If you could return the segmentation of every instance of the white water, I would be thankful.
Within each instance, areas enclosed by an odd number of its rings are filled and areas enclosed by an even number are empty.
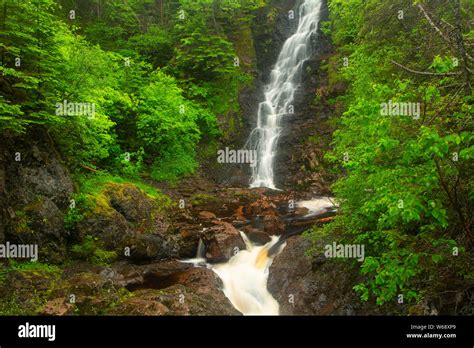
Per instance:
[[[279,304],[268,291],[267,284],[269,274],[269,270],[274,258],[287,245],[284,242],[273,255],[268,255],[268,250],[278,242],[279,237],[273,235],[270,242],[262,246],[257,246],[250,241],[243,232],[240,232],[246,246],[247,250],[241,250],[225,263],[212,265],[206,263],[205,259],[199,255],[194,259],[183,261],[199,266],[205,265],[216,273],[222,281],[223,285],[223,291],[225,295],[236,309],[245,315],[279,315]]]
[[[300,201],[296,202],[297,207],[303,207],[308,209],[308,213],[304,216],[307,217],[324,214],[324,213],[337,210],[338,204],[334,202],[334,198],[326,197],[317,197],[319,198],[314,198],[310,200]]]
[[[303,64],[311,55],[311,37],[317,30],[320,14],[322,0],[304,0],[299,8],[298,15],[294,20],[299,20],[296,32],[286,40],[278,57],[277,62],[270,76],[270,83],[265,86],[265,100],[259,104],[257,126],[251,133],[248,142],[249,147],[257,151],[257,165],[252,168],[252,175],[250,187],[265,187],[276,189],[274,182],[273,168],[277,142],[281,132],[280,124],[283,116],[291,113],[292,104],[295,92],[300,82]]]

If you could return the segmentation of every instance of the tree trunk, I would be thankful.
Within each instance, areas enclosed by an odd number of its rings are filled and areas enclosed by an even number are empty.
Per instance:
[[[470,72],[468,68],[468,60],[462,35],[461,17],[460,10],[460,0],[454,0],[455,27],[455,35],[456,45],[459,53],[462,59],[463,78],[465,83],[464,87],[466,95],[470,95],[472,90],[471,83],[471,79]]]

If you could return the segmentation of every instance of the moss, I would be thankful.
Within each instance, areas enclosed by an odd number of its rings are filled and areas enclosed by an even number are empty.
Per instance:
[[[3,280],[0,285],[0,315],[37,315],[56,289],[60,286],[62,271],[59,267],[48,264],[37,262],[17,262],[10,260],[9,265],[3,267],[0,276]]]
[[[19,210],[15,212],[15,217],[12,222],[12,227],[15,234],[33,233],[31,232],[33,232],[31,228],[31,220],[26,212],[22,210]]]
[[[98,265],[107,266],[117,258],[117,252],[104,250],[101,246],[98,238],[91,236],[86,236],[81,244],[76,244],[72,246],[71,250],[73,254],[77,257],[88,261],[94,265]]]
[[[102,193],[91,196],[90,197],[93,202],[93,207],[94,207],[90,213],[91,214],[96,214],[104,216],[113,217],[115,213],[115,211],[110,205],[110,201],[108,197],[102,192]]]
[[[206,194],[194,194],[190,199],[190,203],[193,205],[200,205],[213,202],[217,202],[219,200],[214,196],[213,196]]]
[[[256,69],[256,52],[254,46],[252,32],[251,28],[249,24],[245,24],[236,28],[238,29],[232,39],[237,55],[240,59],[240,65],[243,71],[248,73],[255,69]]]
[[[76,178],[79,183],[79,190],[81,194],[85,194],[97,198],[96,201],[104,207],[106,202],[107,197],[100,197],[105,189],[116,189],[122,191],[124,187],[137,187],[151,198],[159,203],[159,206],[163,208],[171,207],[172,203],[171,199],[156,188],[139,180],[134,180],[113,175],[103,172],[98,172],[97,174],[86,176],[79,176]]]
[[[116,297],[104,311],[104,314],[108,314],[110,311],[124,303],[127,300],[135,296],[135,294],[134,293],[129,291],[125,288],[119,288],[117,291]]]

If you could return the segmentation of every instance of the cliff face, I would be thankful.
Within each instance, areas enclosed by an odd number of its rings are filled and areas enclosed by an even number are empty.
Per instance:
[[[331,55],[332,48],[328,38],[319,30],[313,41],[313,56],[305,63],[301,85],[295,96],[294,105],[295,114],[287,116],[283,124],[283,131],[279,141],[274,170],[277,187],[291,190],[298,189],[319,194],[327,194],[330,180],[323,165],[323,157],[330,144],[332,129],[326,122],[333,110],[327,103],[315,100],[319,94],[326,92],[328,81],[327,70],[321,68]],[[241,111],[241,118],[231,140],[223,145],[238,149],[243,148],[252,130],[256,127],[258,106],[262,100],[264,87],[269,81],[269,75],[286,40],[294,32],[297,22],[289,17],[289,11],[297,9],[300,1],[274,0],[256,12],[253,23],[235,44],[239,52],[239,56],[245,57],[248,66],[253,67],[249,70],[255,77],[253,83],[241,90],[239,100]],[[228,164],[219,166],[207,162],[205,166],[212,169],[206,171],[217,183],[232,186],[248,186],[251,173],[248,165]],[[321,14],[321,22],[328,19],[327,2],[323,2],[323,10]],[[247,41],[242,45],[243,36]]]
[[[64,212],[69,205],[69,201],[74,188],[73,183],[66,168],[61,161],[48,134],[37,129],[22,137],[5,137],[0,149],[0,212],[1,216],[0,231],[0,239],[21,244],[37,244],[42,247],[42,261],[55,262],[64,261],[68,233],[64,228]]]
[[[295,21],[289,19],[288,12],[296,7],[298,0],[271,0],[263,7],[256,11],[253,21],[240,27],[232,37],[234,46],[239,57],[243,71],[253,76],[253,81],[240,90],[239,99],[240,112],[235,112],[225,115],[221,121],[224,126],[224,136],[219,146],[223,148],[243,149],[251,131],[256,125],[258,105],[263,97],[263,88],[268,79],[269,74],[285,41],[291,34]],[[203,161],[203,173],[219,184],[230,186],[248,186],[251,172],[248,165],[230,164],[220,165],[216,163],[216,157],[213,153],[207,161]]]
[[[333,115],[334,110],[327,102],[330,96],[326,94],[328,82],[328,73],[325,66],[332,53],[332,48],[329,37],[319,30],[312,40],[313,50],[312,57],[304,63],[301,83],[295,94],[294,103],[294,114],[285,116],[282,126],[282,133],[279,140],[274,170],[277,187],[289,190],[300,190],[312,194],[324,195],[329,193],[330,178],[325,167],[323,157],[329,146],[331,140],[332,128],[327,121]],[[323,0],[320,23],[328,19],[327,3]]]

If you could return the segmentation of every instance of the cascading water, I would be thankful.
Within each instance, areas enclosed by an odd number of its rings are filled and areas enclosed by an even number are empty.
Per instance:
[[[251,187],[266,187],[275,189],[273,173],[273,163],[277,142],[281,132],[280,125],[283,116],[291,113],[291,104],[300,81],[304,62],[311,57],[311,37],[317,30],[320,14],[322,0],[304,0],[299,7],[298,14],[298,25],[295,33],[285,41],[274,68],[271,73],[270,82],[265,88],[265,100],[259,104],[257,126],[252,132],[247,143],[247,148],[257,151],[257,165],[252,168],[252,174]],[[198,247],[198,254],[196,258],[183,261],[193,264],[198,267],[206,267],[211,269],[221,278],[223,285],[223,292],[237,310],[246,315],[279,315],[279,305],[267,289],[269,270],[275,256],[285,247],[286,243],[279,237],[273,235],[271,241],[262,246],[255,245],[241,232],[242,237],[246,245],[246,250],[241,250],[226,262],[218,264],[209,264],[204,257],[204,247],[201,241]]]
[[[303,64],[312,55],[311,44],[311,37],[317,30],[320,15],[322,0],[304,0],[299,7],[297,31],[285,41],[274,68],[271,72],[269,84],[265,86],[265,100],[259,104],[257,125],[250,135],[246,146],[257,151],[257,165],[252,168],[252,175],[250,187],[266,187],[275,189],[273,170],[274,159],[278,139],[281,133],[281,121],[283,116],[291,113],[292,104],[295,92],[300,82]]]
[[[191,263],[198,267],[207,267],[216,273],[222,281],[223,285],[222,291],[236,309],[245,315],[279,315],[279,305],[267,289],[267,282],[269,274],[269,269],[275,256],[282,251],[286,244],[280,237],[272,236],[270,241],[264,245],[260,246],[251,242],[243,232],[240,232],[247,248],[239,251],[231,258],[227,262],[218,264],[209,264],[205,258],[204,244],[200,241],[196,258],[182,261],[182,262]]]

